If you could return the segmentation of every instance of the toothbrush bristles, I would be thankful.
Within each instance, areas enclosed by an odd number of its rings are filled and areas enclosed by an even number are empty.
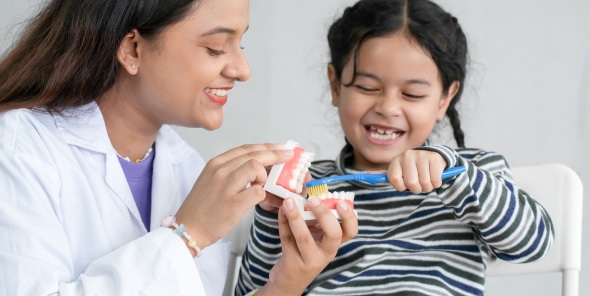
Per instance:
[[[329,193],[327,184],[319,184],[321,185],[312,186],[307,188],[308,197],[309,196],[320,196],[320,195]]]

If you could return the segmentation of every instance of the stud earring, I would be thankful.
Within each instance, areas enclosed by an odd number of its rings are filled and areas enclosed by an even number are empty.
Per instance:
[[[136,69],[137,68],[135,64],[132,64],[131,67],[132,69]]]

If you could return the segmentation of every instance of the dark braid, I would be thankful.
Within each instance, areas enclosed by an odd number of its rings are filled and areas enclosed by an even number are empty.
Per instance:
[[[460,127],[461,123],[460,122],[459,115],[454,105],[455,104],[453,104],[448,107],[446,114],[449,119],[451,126],[453,129],[453,134],[458,147],[465,147],[464,138],[464,133]]]

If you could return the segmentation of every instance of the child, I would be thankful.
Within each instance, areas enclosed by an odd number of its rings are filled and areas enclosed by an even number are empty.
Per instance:
[[[359,234],[342,246],[335,258],[306,289],[306,294],[323,295],[483,295],[485,287],[485,271],[489,256],[516,263],[538,260],[549,250],[554,237],[552,222],[546,211],[526,193],[514,184],[508,165],[503,156],[489,151],[464,147],[464,138],[455,106],[460,100],[466,75],[467,43],[457,19],[429,0],[361,0],[352,6],[331,26],[328,36],[331,58],[328,70],[333,105],[337,108],[347,143],[334,161],[315,161],[310,170],[314,179],[357,172],[386,170],[391,184],[370,185],[357,182],[345,182],[329,185],[329,191],[350,191],[355,193],[355,208],[358,212]],[[246,250],[236,291],[241,294],[267,282],[270,269],[281,253],[274,210],[267,202],[257,207],[251,238]],[[430,144],[428,139],[437,123],[447,116],[459,148]],[[459,165],[466,166],[468,171],[449,180],[441,180],[442,170]]]
[[[262,187],[267,177],[265,167],[291,160],[293,152],[281,145],[249,144],[226,151],[207,162],[172,129],[171,125],[216,130],[223,124],[223,109],[235,84],[250,79],[250,69],[240,43],[249,25],[250,0],[53,0],[46,1],[16,43],[0,60],[0,295],[221,295],[225,285],[230,246],[223,238],[249,209],[267,197]],[[280,232],[285,252],[273,270],[273,281],[251,293],[259,296],[300,294],[332,259],[340,244],[356,234],[356,218],[352,211],[341,211],[342,224],[319,202],[312,209],[324,227],[322,237],[310,232],[295,206],[295,201],[287,199],[280,210]]]

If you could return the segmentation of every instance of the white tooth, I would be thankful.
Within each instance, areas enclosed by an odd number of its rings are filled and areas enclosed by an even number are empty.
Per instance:
[[[387,130],[386,133],[387,135],[391,135],[393,132],[393,130]]]
[[[297,180],[292,178],[291,180],[290,178],[289,184],[289,188],[293,190],[295,190],[297,184]]]
[[[377,131],[379,134],[383,134],[384,132],[384,130],[379,128],[378,127]]]
[[[303,183],[299,182],[297,182],[296,188],[296,192],[299,193],[301,193],[303,190]]]
[[[347,196],[346,197],[347,199],[352,201],[354,200],[354,196],[355,196],[354,192],[347,192]]]

